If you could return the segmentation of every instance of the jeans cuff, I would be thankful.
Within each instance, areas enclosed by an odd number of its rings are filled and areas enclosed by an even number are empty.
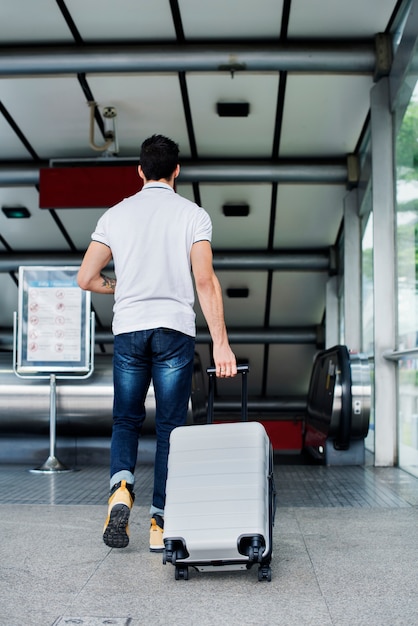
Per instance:
[[[116,484],[125,479],[128,484],[134,485],[135,479],[133,474],[128,470],[122,470],[118,472],[114,474],[113,474],[110,480],[110,490]]]
[[[150,512],[151,516],[156,514],[162,517],[164,517],[164,510],[156,507],[153,505],[151,505],[150,510]]]

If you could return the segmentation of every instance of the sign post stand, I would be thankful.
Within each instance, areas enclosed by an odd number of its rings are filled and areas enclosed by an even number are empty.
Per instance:
[[[63,472],[72,471],[72,469],[67,467],[62,463],[60,462],[55,453],[56,439],[56,375],[51,373],[50,378],[50,422],[49,426],[50,430],[50,446],[49,455],[47,459],[40,467],[29,470],[32,473]]]
[[[91,293],[80,289],[77,284],[78,267],[41,267],[19,267],[19,312],[14,314],[14,346],[13,365],[15,374],[22,378],[40,378],[49,379],[50,397],[50,418],[49,422],[50,438],[49,456],[41,466],[30,471],[34,473],[53,473],[73,471],[58,460],[55,450],[56,446],[57,379],[87,378],[91,376],[94,370],[94,315],[91,311]]]

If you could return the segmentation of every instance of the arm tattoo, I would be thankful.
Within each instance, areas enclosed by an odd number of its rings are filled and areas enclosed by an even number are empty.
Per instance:
[[[114,291],[114,290],[116,286],[116,278],[111,278],[103,274],[100,274],[101,278],[103,279],[102,286],[110,290]]]

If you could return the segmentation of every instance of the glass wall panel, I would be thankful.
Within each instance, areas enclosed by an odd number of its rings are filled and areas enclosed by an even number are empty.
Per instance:
[[[417,265],[418,253],[418,89],[416,86],[402,121],[396,140],[396,196],[397,264],[398,282],[397,291],[398,313],[398,350],[404,350],[417,348],[418,317],[417,296],[418,267]],[[399,465],[418,476],[418,355],[411,355],[411,358],[405,358],[399,361],[399,404],[398,421]]]
[[[375,413],[374,408],[374,335],[374,309],[373,286],[373,215],[371,211],[366,219],[366,224],[363,229],[362,248],[362,352],[368,355],[372,386],[369,431],[364,444],[369,451],[374,452]]]

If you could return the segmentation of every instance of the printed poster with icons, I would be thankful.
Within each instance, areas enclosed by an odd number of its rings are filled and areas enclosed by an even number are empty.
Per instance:
[[[19,371],[45,372],[86,371],[89,366],[90,326],[90,293],[80,289],[77,284],[77,267],[19,267],[19,312],[18,353],[17,366]]]

